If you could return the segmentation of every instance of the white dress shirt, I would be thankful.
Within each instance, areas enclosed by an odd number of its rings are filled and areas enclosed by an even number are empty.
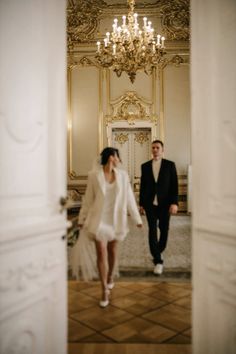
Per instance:
[[[152,163],[152,168],[155,181],[156,182],[157,182],[159,174],[161,164],[161,160],[163,159],[154,160],[153,158]],[[157,195],[156,194],[153,202],[153,205],[158,205]]]

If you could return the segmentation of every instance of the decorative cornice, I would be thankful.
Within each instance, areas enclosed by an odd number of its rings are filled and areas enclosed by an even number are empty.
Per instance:
[[[162,28],[166,38],[169,40],[189,40],[190,36],[190,4],[189,0],[170,0],[168,1],[164,1],[160,11],[162,23]]]

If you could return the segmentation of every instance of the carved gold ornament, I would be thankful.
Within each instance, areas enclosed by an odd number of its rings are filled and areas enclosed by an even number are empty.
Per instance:
[[[168,0],[170,1],[165,1],[161,7],[162,27],[164,32],[167,39],[172,40],[189,40],[190,30],[190,0]]]
[[[152,104],[146,101],[140,97],[133,91],[129,91],[115,102],[112,105],[112,111],[113,111],[112,115],[106,116],[106,123],[108,124],[117,121],[127,121],[131,125],[135,124],[135,120],[144,121],[157,122],[157,115],[151,113]]]
[[[94,35],[97,29],[99,17],[101,10],[107,4],[102,0],[68,0],[67,13],[67,36],[68,50],[72,51],[75,45],[80,43],[89,42],[94,39]]]
[[[141,132],[139,133],[135,133],[135,138],[134,140],[138,143],[142,145],[146,142],[149,141],[149,133],[145,132]]]
[[[119,143],[121,145],[125,144],[129,139],[128,132],[127,134],[121,133],[118,134],[117,132],[115,135],[115,141]]]
[[[174,64],[175,66],[179,66],[184,63],[184,61],[183,57],[180,56],[180,55],[176,55],[168,62]]]

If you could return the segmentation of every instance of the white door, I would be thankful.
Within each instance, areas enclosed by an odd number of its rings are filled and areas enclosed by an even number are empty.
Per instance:
[[[235,106],[236,90],[236,71],[235,67],[236,47],[236,0],[227,0],[223,2],[219,0],[192,0],[191,7],[192,14],[191,21],[191,43],[192,125],[192,141],[193,221],[192,229],[193,239],[193,354],[205,353],[212,354],[234,354],[236,350],[236,187],[236,112]]]
[[[118,148],[121,156],[123,168],[128,172],[132,186],[137,197],[140,183],[141,171],[141,163],[148,161],[151,157],[151,128],[116,128],[112,129],[112,146]]]
[[[60,212],[59,198],[66,195],[66,163],[65,159],[66,143],[66,123],[65,111],[66,85],[65,81],[66,57],[65,23],[66,5],[64,0],[36,0],[32,1],[4,0],[0,2],[0,163],[0,320],[0,354],[14,353],[21,354],[66,354],[67,314],[66,287],[66,245],[63,237],[66,232],[66,214]]]

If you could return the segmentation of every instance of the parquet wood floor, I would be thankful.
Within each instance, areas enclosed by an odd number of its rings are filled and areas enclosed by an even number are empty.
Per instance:
[[[99,282],[87,282],[69,281],[68,286],[69,291],[68,295],[69,305],[68,336],[69,354],[78,353],[82,354],[111,353],[115,354],[124,353],[140,353],[183,354],[191,352],[191,284],[189,280],[175,281],[160,281],[156,279],[147,281],[135,279],[131,281],[118,280],[111,294],[109,306],[103,309],[98,306],[101,291]]]

